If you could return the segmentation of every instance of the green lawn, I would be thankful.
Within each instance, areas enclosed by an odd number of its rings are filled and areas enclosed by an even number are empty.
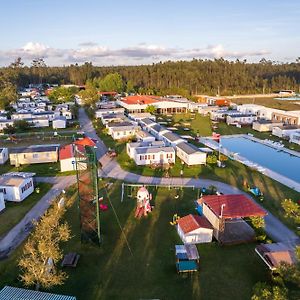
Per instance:
[[[232,103],[233,102],[237,104],[246,104],[251,103],[268,107],[273,108],[285,110],[299,110],[299,105],[295,103],[298,101],[295,101],[277,100],[272,97],[254,98],[256,97],[253,98],[246,98],[232,99]]]
[[[0,170],[0,174],[11,172],[19,171],[22,172],[31,172],[36,173],[36,176],[47,176],[45,177],[52,176],[60,176],[75,175],[77,171],[60,172],[60,162],[50,163],[33,164],[27,165],[22,165],[18,168],[10,165],[8,161],[6,164],[2,165],[1,166]]]
[[[21,220],[26,214],[50,189],[53,185],[46,183],[39,183],[34,186],[40,188],[40,193],[33,192],[30,196],[20,203],[10,202],[7,201],[5,210],[0,213],[0,238]]]
[[[198,133],[201,136],[211,136],[212,132],[211,127],[211,122],[209,117],[207,116],[203,116],[197,113],[182,113],[178,114],[174,114],[172,118],[171,117],[172,121],[167,125],[163,126],[169,127],[173,127],[176,123],[181,125],[177,127],[178,129],[179,130],[173,132],[182,135],[188,135],[197,136]],[[162,115],[159,115],[157,120],[158,122],[163,121],[165,121],[171,118]],[[190,131],[186,131],[182,129],[185,128],[190,128]]]
[[[66,215],[66,220],[71,224],[73,237],[64,247],[65,252],[74,251],[81,255],[79,263],[76,269],[65,269],[68,273],[69,277],[64,286],[52,288],[50,292],[76,295],[78,300],[113,299],[250,299],[253,287],[257,281],[268,281],[268,271],[264,264],[254,252],[255,244],[225,247],[221,247],[216,243],[198,246],[201,258],[199,271],[191,276],[178,275],[175,268],[174,245],[181,242],[174,227],[168,224],[175,212],[182,216],[194,212],[194,206],[193,202],[196,198],[196,191],[186,189],[180,194],[180,198],[176,200],[175,195],[178,191],[161,188],[152,190],[155,208],[148,217],[138,220],[134,218],[136,199],[126,198],[122,204],[120,200],[120,183],[115,183],[111,189],[110,197],[128,240],[133,256],[129,251],[111,208],[101,214],[102,245],[98,247],[80,243],[77,205],[75,203]],[[18,270],[16,266],[16,260],[21,252],[17,252],[8,260],[0,262],[0,288],[5,284],[21,286],[17,279]],[[104,200],[107,204],[107,196],[105,195]]]

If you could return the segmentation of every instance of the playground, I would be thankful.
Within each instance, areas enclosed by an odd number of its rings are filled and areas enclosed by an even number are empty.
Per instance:
[[[78,214],[76,202],[66,215],[66,220],[71,224],[73,237],[65,246],[64,253],[73,252],[80,253],[81,257],[76,269],[67,270],[69,277],[65,285],[52,289],[51,292],[71,294],[77,296],[79,300],[100,299],[132,299],[208,299],[250,299],[254,284],[259,281],[268,281],[268,272],[255,253],[255,243],[229,247],[222,247],[216,242],[197,246],[200,256],[199,271],[192,274],[178,274],[176,270],[175,245],[182,244],[175,227],[169,224],[175,212],[180,216],[195,212],[195,206],[193,200],[197,198],[198,191],[191,188],[182,189],[175,189],[147,187],[152,196],[151,205],[154,209],[147,215],[140,218],[134,218],[138,200],[135,196],[136,189],[125,189],[123,203],[121,197],[122,184],[118,182],[108,186],[106,181],[101,181],[100,193],[103,197],[102,204],[108,205],[108,210],[100,212],[101,234],[101,243],[100,247],[89,244],[81,244]],[[5,271],[6,284],[10,280],[15,281],[13,266],[8,266]]]

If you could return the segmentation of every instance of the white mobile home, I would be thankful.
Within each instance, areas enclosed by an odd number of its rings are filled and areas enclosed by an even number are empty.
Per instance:
[[[5,164],[5,163],[8,159],[9,155],[8,154],[8,148],[0,148],[0,164]]]
[[[176,145],[176,153],[177,155],[185,164],[190,165],[195,165],[206,164],[206,158],[207,154],[204,152],[202,152],[195,146],[186,142],[183,142]]]
[[[147,142],[151,142],[155,141],[155,137],[148,132],[144,130],[140,130],[136,133],[136,137],[138,141]]]
[[[273,128],[277,126],[281,126],[284,124],[279,122],[274,122],[270,120],[258,119],[260,120],[254,121],[252,125],[252,129],[257,131],[260,132],[265,132],[272,131]]]
[[[173,147],[152,147],[148,148],[136,148],[135,151],[134,159],[136,164],[139,165],[147,165],[156,164],[160,165],[167,164],[174,164],[175,162],[175,151]]]
[[[287,125],[285,126],[278,126],[273,128],[272,131],[272,135],[274,135],[281,138],[285,138],[289,139],[291,135],[292,134],[298,132],[300,129],[298,126],[291,126]]]
[[[10,172],[12,173],[7,173],[0,176],[0,193],[2,193],[5,201],[21,202],[27,197],[34,191],[34,186],[33,179],[32,177],[36,174],[32,173],[16,172]]]
[[[139,142],[127,143],[126,148],[127,153],[130,158],[135,159],[136,153],[136,149],[141,148],[150,148],[154,147],[156,148],[161,147],[165,147],[165,143],[162,141],[151,141],[149,142]]]
[[[58,116],[60,117],[56,117],[52,122],[52,125],[53,129],[62,129],[66,128],[66,124],[67,122],[66,117],[62,116]]]
[[[165,143],[167,146],[171,146],[174,147],[178,144],[186,141],[183,139],[178,135],[172,132],[167,132],[163,134],[162,135],[162,139]]]
[[[4,196],[3,192],[0,192],[0,212],[5,209],[5,203]]]

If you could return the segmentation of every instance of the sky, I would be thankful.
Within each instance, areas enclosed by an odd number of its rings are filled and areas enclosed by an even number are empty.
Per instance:
[[[146,64],[169,60],[211,59],[223,57],[227,59],[246,59],[254,62],[264,58],[282,62],[293,61],[300,56],[300,0],[212,0],[208,1],[198,0],[63,0],[0,0],[0,65],[5,66],[20,56],[27,65],[35,58],[42,57],[48,65],[58,66],[73,63],[81,64],[87,61],[97,65],[133,65]]]

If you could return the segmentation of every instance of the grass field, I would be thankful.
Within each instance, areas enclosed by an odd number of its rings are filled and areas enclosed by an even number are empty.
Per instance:
[[[33,192],[30,196],[20,203],[10,202],[7,201],[5,210],[0,213],[0,238],[21,220],[26,214],[50,189],[52,185],[47,183],[39,183],[34,186],[39,187],[40,193]]]
[[[295,103],[298,101],[296,101],[277,100],[272,97],[266,97],[262,98],[242,98],[232,99],[232,103],[233,102],[237,104],[248,104],[248,103],[266,106],[267,107],[285,110],[299,110],[300,108],[299,104]]]
[[[9,172],[17,172],[15,171],[24,172],[31,172],[36,173],[36,176],[47,176],[45,177],[52,176],[60,176],[75,175],[77,171],[60,172],[60,162],[50,163],[33,164],[29,165],[22,165],[18,168],[10,165],[8,161],[6,164],[2,165],[1,164],[0,173],[1,174]]]
[[[259,281],[268,281],[268,271],[264,264],[254,252],[255,244],[226,247],[222,247],[215,243],[198,246],[200,257],[200,271],[190,276],[176,274],[174,244],[181,244],[175,228],[168,223],[175,212],[182,216],[195,211],[193,201],[196,196],[196,191],[185,189],[180,198],[175,200],[176,191],[163,188],[152,190],[155,208],[149,216],[140,220],[134,219],[134,211],[137,200],[128,198],[121,204],[120,199],[120,182],[112,187],[110,197],[121,223],[122,227],[126,235],[133,255],[129,251],[111,208],[101,214],[102,245],[98,247],[80,243],[79,232],[78,214],[76,204],[66,213],[66,220],[71,224],[73,237],[64,247],[65,252],[73,251],[78,252],[81,256],[77,269],[65,269],[70,275],[64,286],[54,288],[49,291],[77,296],[77,300],[112,299],[203,299],[207,300],[220,299],[250,299],[253,285]],[[0,262],[0,288],[5,284],[21,286],[17,279],[18,270],[16,266],[16,260],[21,252],[16,252],[9,260]]]

